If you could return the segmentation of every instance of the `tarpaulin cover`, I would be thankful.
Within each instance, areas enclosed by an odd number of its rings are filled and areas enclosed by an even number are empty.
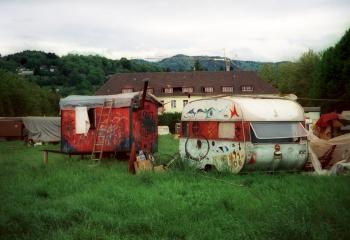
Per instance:
[[[325,155],[329,155],[330,160],[329,165],[330,167],[334,165],[343,161],[347,162],[350,157],[350,134],[346,134],[327,140],[321,139],[314,135],[315,134],[309,133],[310,146],[310,152],[312,156],[311,159],[316,172],[320,173],[323,170],[320,164],[319,159],[323,158]]]
[[[136,98],[140,99],[141,97],[142,92],[132,92],[130,93],[125,93],[113,95],[90,96],[86,96],[74,95],[69,96],[60,100],[60,108],[75,107],[79,107],[77,106],[83,107],[83,106],[87,107],[92,108],[103,105],[106,101],[110,100],[114,100],[113,107],[119,108],[120,107],[130,107],[133,99]],[[150,99],[156,102],[160,105],[161,105],[160,101],[153,95],[151,94],[147,94],[146,99]]]
[[[22,119],[25,127],[28,131],[28,137],[29,139],[33,139],[34,142],[57,142],[61,140],[61,118],[59,117],[23,117]]]

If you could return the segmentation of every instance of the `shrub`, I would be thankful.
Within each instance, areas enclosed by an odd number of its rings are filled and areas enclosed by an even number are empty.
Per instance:
[[[163,113],[163,114],[158,116],[158,125],[164,126],[168,126],[171,133],[175,133],[175,124],[181,121],[181,113]]]

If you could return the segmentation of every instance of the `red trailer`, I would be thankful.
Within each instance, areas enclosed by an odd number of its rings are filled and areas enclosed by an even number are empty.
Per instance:
[[[141,92],[133,92],[114,95],[96,96],[69,96],[60,100],[61,116],[61,151],[70,154],[87,154],[98,151],[102,148],[104,153],[122,153],[130,152],[133,142],[136,146],[136,150],[143,150],[152,153],[157,151],[157,135],[158,107],[162,106],[161,102],[154,96],[149,94],[143,96]],[[95,143],[102,132],[102,123],[104,128],[103,145]]]

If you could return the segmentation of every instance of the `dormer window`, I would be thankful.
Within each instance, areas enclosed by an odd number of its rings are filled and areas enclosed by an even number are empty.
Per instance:
[[[148,88],[147,91],[148,94],[153,94],[154,93],[154,89],[152,88]]]
[[[192,93],[193,91],[193,87],[183,87],[182,90],[183,93]]]
[[[251,85],[242,85],[241,87],[241,91],[244,92],[253,92],[253,86]]]
[[[214,88],[212,87],[203,87],[203,92],[207,93],[211,93],[214,92]]]
[[[233,86],[223,86],[222,88],[222,92],[225,93],[233,93]]]
[[[173,88],[163,88],[163,92],[166,93],[170,93],[168,94],[173,93]]]
[[[122,93],[129,93],[133,92],[133,88],[123,88],[122,91]]]

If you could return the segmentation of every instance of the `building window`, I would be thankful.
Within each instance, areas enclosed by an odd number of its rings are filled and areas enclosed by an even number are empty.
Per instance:
[[[133,92],[133,88],[123,88],[122,91],[122,93],[129,93]]]
[[[242,86],[241,87],[241,91],[244,92],[253,92],[253,86],[251,85],[244,85]]]
[[[176,100],[171,100],[171,108],[176,108]]]
[[[165,93],[173,93],[173,88],[164,88],[163,91]]]
[[[188,104],[188,100],[183,100],[183,107],[184,107]]]
[[[152,88],[148,88],[147,91],[147,93],[152,94],[154,93],[154,89]]]
[[[214,88],[212,87],[204,87],[203,90],[205,93],[212,93],[214,90]]]
[[[233,91],[233,86],[223,86],[222,88],[222,92],[225,93],[232,93]]]
[[[193,87],[183,87],[182,90],[183,93],[192,93],[193,91]]]

